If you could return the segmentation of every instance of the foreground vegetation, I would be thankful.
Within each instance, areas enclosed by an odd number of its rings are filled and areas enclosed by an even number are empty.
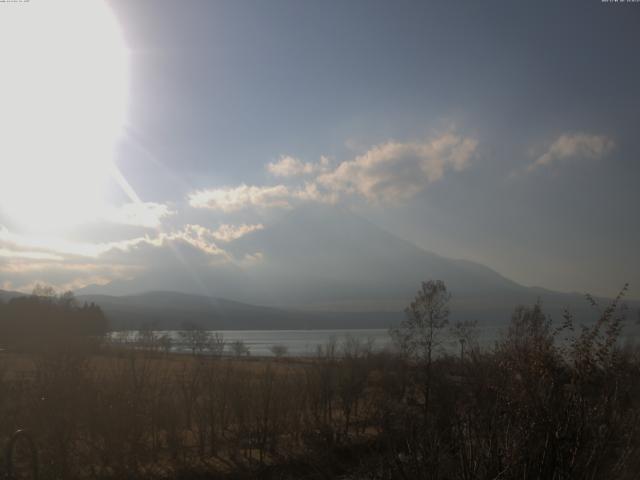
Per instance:
[[[60,340],[11,348],[0,356],[0,432],[6,439],[18,427],[27,428],[35,438],[39,452],[40,479],[204,478],[494,479],[635,478],[640,470],[640,351],[618,345],[624,314],[620,296],[601,311],[597,322],[580,328],[568,312],[561,323],[551,323],[539,305],[517,308],[503,337],[488,352],[477,349],[474,324],[448,325],[448,294],[442,282],[426,282],[408,309],[406,321],[391,333],[398,348],[393,352],[374,352],[367,343],[352,338],[339,345],[333,342],[320,349],[314,359],[258,359],[222,356],[221,337],[214,337],[218,349],[213,354],[194,347],[191,355],[176,355],[155,346],[146,336],[147,347],[97,344],[87,329],[84,342]],[[452,336],[460,342],[460,353],[450,357],[440,352],[441,343]],[[67,306],[80,311],[89,307]]]

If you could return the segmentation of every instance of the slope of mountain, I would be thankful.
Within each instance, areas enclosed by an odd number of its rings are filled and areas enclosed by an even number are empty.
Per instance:
[[[264,261],[251,269],[251,301],[268,304],[298,304],[351,300],[410,299],[422,280],[432,278],[443,279],[455,293],[520,291],[524,288],[485,266],[468,261],[448,259],[422,249],[378,227],[353,213],[335,208],[310,206],[294,210],[272,226],[243,237],[230,246],[238,253],[256,251],[262,252]]]

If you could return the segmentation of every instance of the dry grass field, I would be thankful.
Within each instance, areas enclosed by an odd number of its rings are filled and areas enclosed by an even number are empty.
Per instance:
[[[373,352],[371,344],[352,337],[342,343],[328,342],[311,358],[249,357],[239,345],[230,349],[234,356],[223,355],[223,337],[196,330],[184,334],[194,343],[190,354],[173,354],[164,339],[147,330],[126,343],[85,335],[29,338],[9,345],[0,354],[0,441],[7,441],[18,428],[27,429],[37,446],[40,479],[319,479],[340,478],[394,480],[421,479],[501,479],[635,478],[640,464],[640,348],[619,346],[625,316],[616,299],[593,325],[579,327],[568,314],[561,325],[552,324],[539,305],[517,308],[501,339],[491,348],[480,350],[474,339],[474,324],[447,326],[446,296],[438,297],[439,284],[433,282],[433,296],[411,304],[405,321],[390,333],[397,349],[393,352]],[[460,355],[447,355],[437,347],[451,335],[460,341]]]

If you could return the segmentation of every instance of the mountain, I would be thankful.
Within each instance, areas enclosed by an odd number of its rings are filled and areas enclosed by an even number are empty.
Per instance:
[[[226,328],[307,328],[311,326],[341,326],[389,324],[401,318],[403,309],[414,296],[422,280],[443,279],[452,295],[452,320],[477,320],[483,324],[506,324],[515,306],[542,301],[545,310],[555,318],[560,318],[565,308],[570,308],[579,318],[592,319],[596,313],[580,294],[568,294],[520,285],[486,266],[469,261],[446,258],[421,248],[344,209],[315,205],[294,209],[264,228],[246,235],[224,247],[237,259],[259,252],[262,260],[250,266],[205,264],[197,257],[190,261],[189,252],[182,252],[173,263],[153,269],[131,280],[117,282],[101,287],[95,286],[79,291],[79,295],[93,294],[92,299],[125,323],[140,323],[144,317],[164,325],[175,325],[178,319],[205,321]],[[633,308],[638,308],[638,302],[630,302]],[[192,295],[187,298],[175,292]]]
[[[258,251],[263,254],[264,262],[252,268],[251,273],[254,288],[252,301],[271,304],[309,304],[350,300],[409,299],[423,279],[443,279],[454,293],[468,293],[518,291],[524,288],[487,267],[470,261],[448,259],[422,249],[352,213],[335,207],[308,206],[294,210],[274,225],[242,237],[230,246],[238,253]]]
[[[452,295],[451,308],[453,320],[477,320],[483,324],[505,324],[516,305],[532,305],[539,299],[547,312],[555,318],[560,318],[567,307],[580,318],[591,319],[596,313],[586,301],[584,295],[555,292],[541,288],[522,286],[484,265],[470,261],[446,258],[421,248],[344,209],[311,206],[294,210],[272,226],[243,237],[232,245],[239,251],[262,251],[265,260],[252,269],[253,290],[248,300],[263,304],[293,306],[309,310],[340,311],[401,312],[415,295],[422,281],[430,279],[443,279]]]
[[[176,291],[233,299],[242,302],[282,307],[305,307],[336,302],[353,301],[363,303],[410,298],[422,279],[441,278],[457,293],[478,292],[518,291],[524,288],[487,267],[470,261],[448,259],[422,249],[348,211],[335,207],[308,206],[295,209],[265,228],[252,232],[224,247],[238,260],[257,253],[262,260],[249,266],[240,267],[241,262],[213,265],[185,249],[176,253],[177,246],[152,263],[153,268],[130,280],[119,280],[103,286],[94,285],[78,290],[77,294],[98,294],[123,295],[157,290]]]

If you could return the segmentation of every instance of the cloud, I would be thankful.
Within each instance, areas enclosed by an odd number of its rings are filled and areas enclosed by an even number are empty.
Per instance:
[[[189,194],[188,199],[190,206],[197,208],[204,208],[226,212],[236,211],[250,206],[257,207],[273,207],[286,208],[290,206],[289,200],[291,196],[289,188],[283,185],[267,186],[248,186],[244,183],[236,187],[228,187],[200,190]]]
[[[75,242],[62,239],[58,237],[49,237],[41,235],[34,236],[21,234],[9,231],[5,226],[0,225],[0,246],[5,252],[4,257],[12,257],[17,258],[29,255],[34,258],[37,256],[41,259],[53,256],[57,258],[61,256],[66,257],[70,256],[75,257],[87,257],[94,258],[108,250],[114,245],[122,244],[128,242],[135,242],[137,239],[116,242],[100,243],[93,243]]]
[[[322,157],[318,163],[306,163],[289,156],[282,156],[278,162],[267,164],[267,170],[276,176],[285,177],[305,176],[310,177],[296,185],[250,186],[245,184],[235,187],[216,188],[196,191],[187,196],[191,207],[231,212],[250,207],[269,208],[291,208],[295,202],[305,201],[334,204],[346,195],[359,196],[372,203],[399,203],[424,190],[428,184],[441,180],[447,171],[459,172],[467,167],[476,150],[478,142],[474,138],[464,137],[451,131],[421,142],[387,142],[373,147],[362,155],[343,162],[332,169],[328,157]]]
[[[330,191],[320,186],[315,182],[306,182],[302,185],[289,187],[284,185],[268,186],[248,186],[244,184],[237,187],[216,188],[194,192],[188,196],[189,205],[193,207],[221,211],[227,213],[237,211],[251,207],[260,208],[292,208],[295,202],[308,201],[323,203],[336,203],[339,197],[338,192]]]
[[[200,225],[188,224],[170,232],[163,232],[105,243],[86,243],[34,237],[11,232],[0,224],[0,272],[4,285],[27,292],[36,283],[48,283],[59,289],[76,289],[91,284],[106,284],[113,280],[126,279],[150,270],[163,268],[174,271],[178,268],[206,268],[211,265],[232,265],[239,262],[244,262],[244,258],[236,259],[217,245],[222,232],[230,237],[237,237],[263,226],[243,225],[226,228],[221,231],[209,229]]]
[[[222,224],[216,230],[212,232],[213,237],[217,240],[224,242],[229,242],[238,239],[247,234],[264,228],[263,224],[255,224],[249,225],[245,224],[237,225]]]
[[[22,235],[12,232],[4,225],[0,225],[0,248],[3,252],[2,256],[6,258],[20,258],[47,259],[54,260],[60,258],[60,254],[69,253],[77,253],[70,242],[62,240],[46,238],[41,236],[34,237]]]
[[[99,258],[119,259],[123,261],[127,258],[134,262],[143,263],[140,255],[121,255],[140,251],[144,249],[151,249],[172,248],[184,246],[188,246],[206,256],[213,257],[220,261],[230,261],[231,257],[225,250],[217,245],[216,232],[200,225],[188,224],[179,229],[166,233],[159,233],[153,236],[148,235],[116,242],[112,242],[94,245]]]
[[[128,203],[118,207],[113,207],[105,210],[101,218],[109,222],[125,225],[140,226],[150,228],[158,228],[164,218],[176,213],[170,209],[167,205],[153,202],[141,202],[139,203]]]
[[[75,258],[28,258],[11,256],[3,259],[0,265],[0,272],[2,279],[1,288],[9,290],[17,290],[25,292],[30,292],[36,284],[49,284],[61,291],[78,289],[91,284],[106,284],[115,279],[132,278],[141,268],[131,265],[120,265]]]
[[[43,260],[61,260],[64,258],[59,255],[56,255],[51,253],[35,251],[30,251],[20,250],[18,251],[6,248],[0,248],[0,257],[12,259],[20,259]]]
[[[315,174],[328,170],[330,165],[328,157],[322,156],[319,163],[315,163],[303,162],[300,160],[291,156],[284,155],[276,162],[268,163],[267,168],[268,172],[277,177],[291,177]]]
[[[548,166],[562,160],[573,158],[581,158],[596,159],[604,157],[615,148],[615,144],[613,140],[604,135],[591,135],[583,133],[577,133],[575,134],[564,134],[559,137],[553,142],[545,153],[537,158],[534,162],[527,167],[527,171],[530,172],[539,168]]]
[[[477,140],[470,138],[466,138],[449,132],[435,138],[422,142],[407,143],[389,142],[376,146],[352,160],[341,163],[334,171],[317,176],[316,182],[331,191],[340,193],[357,194],[372,202],[384,202],[397,203],[413,196],[424,189],[427,184],[440,180],[447,170],[460,171],[467,167],[477,147]]]
[[[319,185],[315,182],[305,182],[304,185],[293,192],[293,196],[298,200],[329,204],[336,204],[340,198],[339,192],[335,191],[331,191]]]
[[[192,246],[209,255],[220,257],[223,259],[228,259],[230,258],[226,251],[218,246],[215,242],[217,238],[216,232],[199,225],[187,225],[180,230],[174,233],[160,236],[160,238],[163,242],[172,241],[182,241]]]
[[[264,254],[261,252],[256,252],[251,254],[247,254],[238,262],[243,266],[248,266],[250,267],[260,263],[264,260]]]
[[[116,241],[100,243],[69,242],[52,238],[35,238],[10,232],[6,227],[0,225],[0,257],[16,259],[25,258],[44,260],[58,260],[72,258],[82,258],[94,261],[102,259],[105,255],[111,255],[115,252],[130,252],[142,246],[157,247],[164,247],[176,243],[187,244],[208,255],[218,256],[226,259],[230,258],[226,251],[217,245],[218,237],[220,233],[199,225],[189,224],[170,232],[164,232]],[[234,233],[241,236],[251,230],[261,228],[255,225],[245,225],[239,227]],[[239,233],[244,229],[244,233]]]

